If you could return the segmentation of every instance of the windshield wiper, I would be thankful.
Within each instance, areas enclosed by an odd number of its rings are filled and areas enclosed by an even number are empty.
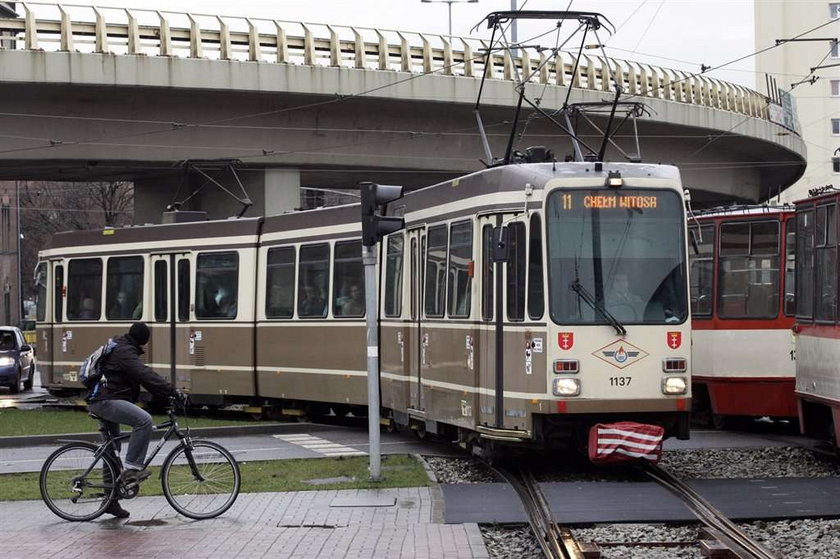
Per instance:
[[[569,288],[578,294],[578,296],[604,317],[615,329],[617,334],[621,336],[626,336],[626,328],[600,303],[584,288],[578,279],[575,280],[569,284]]]

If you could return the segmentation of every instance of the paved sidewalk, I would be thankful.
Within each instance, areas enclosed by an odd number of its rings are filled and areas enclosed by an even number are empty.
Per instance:
[[[177,514],[162,497],[143,497],[123,502],[132,515],[128,520],[118,520],[106,515],[94,522],[73,524],[59,519],[40,501],[0,502],[0,518],[4,518],[2,557],[7,558],[87,558],[142,557],[146,558],[275,557],[300,559],[321,558],[372,558],[460,559],[489,557],[476,524],[442,524],[443,505],[438,487],[422,488],[241,494],[233,507],[218,519],[194,522]]]

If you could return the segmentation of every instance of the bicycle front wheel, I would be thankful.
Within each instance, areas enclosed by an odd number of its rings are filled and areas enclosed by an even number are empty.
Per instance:
[[[231,507],[239,494],[241,480],[239,468],[233,456],[222,446],[210,441],[193,441],[189,447],[183,443],[177,447],[166,457],[161,470],[163,492],[170,505],[182,515],[195,519],[209,519],[220,515]]]
[[[112,460],[103,456],[95,457],[97,445],[83,442],[73,442],[60,447],[47,458],[41,470],[39,484],[41,495],[46,505],[58,516],[69,521],[88,521],[99,517],[109,505],[115,493],[115,481],[119,475],[119,470]]]

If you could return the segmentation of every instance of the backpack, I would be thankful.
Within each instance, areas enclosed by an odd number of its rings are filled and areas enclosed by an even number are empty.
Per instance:
[[[100,384],[106,384],[107,380],[104,376],[104,372],[103,367],[105,359],[113,350],[118,345],[113,339],[109,339],[104,345],[98,348],[87,357],[82,364],[79,371],[79,380],[90,392],[89,397],[95,396],[98,390]]]

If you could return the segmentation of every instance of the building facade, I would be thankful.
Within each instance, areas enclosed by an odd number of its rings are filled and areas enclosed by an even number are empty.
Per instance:
[[[795,101],[802,137],[807,147],[807,168],[802,178],[781,194],[781,201],[791,201],[807,197],[810,189],[831,185],[840,188],[840,123],[840,66],[830,67],[833,63],[840,65],[840,49],[836,40],[840,35],[840,21],[822,27],[810,33],[802,34],[832,20],[840,19],[840,2],[801,0],[754,1],[756,51],[776,44],[776,40],[790,40],[800,35],[809,41],[792,41],[758,55],[756,59],[756,90],[764,92],[767,88],[766,74],[773,78],[778,88],[790,92]],[[768,92],[772,98],[777,92]],[[823,68],[811,69],[818,66],[830,66]]]

